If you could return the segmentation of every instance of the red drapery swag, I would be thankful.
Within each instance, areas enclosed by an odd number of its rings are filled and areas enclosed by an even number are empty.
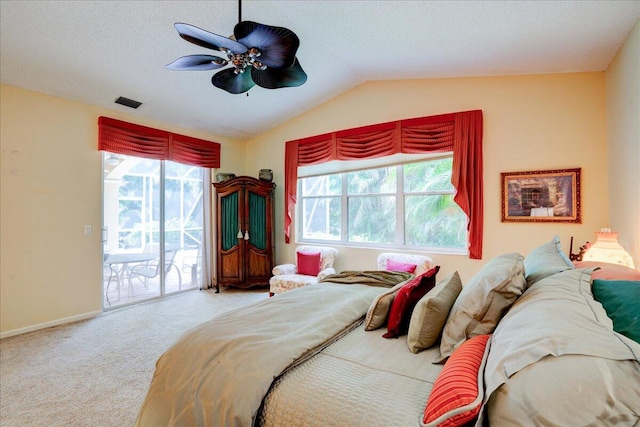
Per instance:
[[[169,160],[190,165],[208,168],[220,168],[220,143],[213,142],[156,129],[101,116],[98,122],[99,128],[98,149],[104,151],[159,160]]]
[[[285,152],[285,242],[289,243],[293,210],[296,204],[297,174],[297,167],[322,163],[334,160],[354,160],[381,157],[400,153],[453,152],[452,183],[456,190],[454,200],[466,214],[469,219],[467,228],[469,232],[469,258],[482,259],[483,213],[483,167],[482,152],[483,121],[481,110],[475,110],[390,122],[340,131],[287,142]]]

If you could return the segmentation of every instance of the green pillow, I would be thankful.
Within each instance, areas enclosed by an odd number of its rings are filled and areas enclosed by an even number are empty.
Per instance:
[[[606,280],[601,280],[595,279],[592,284],[592,291],[595,299],[601,303],[608,315],[613,320],[613,329],[617,332],[624,335],[633,340],[640,343],[640,281]]]

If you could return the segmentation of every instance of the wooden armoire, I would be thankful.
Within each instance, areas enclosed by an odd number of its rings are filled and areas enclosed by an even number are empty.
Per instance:
[[[276,184],[246,176],[241,176],[226,181],[213,184],[216,196],[217,265],[216,292],[219,292],[220,286],[230,286],[244,288],[267,285],[272,274],[275,257],[273,217],[274,217],[274,192]]]

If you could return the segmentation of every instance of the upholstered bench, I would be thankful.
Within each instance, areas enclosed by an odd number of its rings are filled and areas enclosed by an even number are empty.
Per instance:
[[[339,251],[336,248],[323,246],[300,246],[296,248],[296,259],[295,263],[284,264],[275,266],[272,271],[273,275],[269,281],[270,287],[270,295],[280,294],[289,290],[317,283],[320,280],[330,274],[335,274],[333,266]]]
[[[423,255],[396,253],[380,253],[377,259],[377,266],[378,270],[403,271],[418,275],[422,274],[435,266],[434,262],[430,257]]]

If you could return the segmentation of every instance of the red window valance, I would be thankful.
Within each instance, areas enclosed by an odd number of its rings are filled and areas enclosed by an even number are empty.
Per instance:
[[[481,110],[462,112],[397,121],[350,129],[287,142],[285,152],[285,242],[289,243],[293,209],[297,200],[296,195],[297,167],[306,166],[336,160],[354,160],[381,157],[400,153],[411,154],[431,152],[453,152],[452,184],[456,189],[454,200],[468,216],[469,246],[470,259],[482,259],[483,211],[483,173],[482,146],[483,124]]]
[[[120,154],[130,155],[159,160],[169,160],[181,163],[208,168],[220,168],[220,144],[215,142],[200,139],[143,126],[105,117],[99,117],[99,132],[98,149]]]

